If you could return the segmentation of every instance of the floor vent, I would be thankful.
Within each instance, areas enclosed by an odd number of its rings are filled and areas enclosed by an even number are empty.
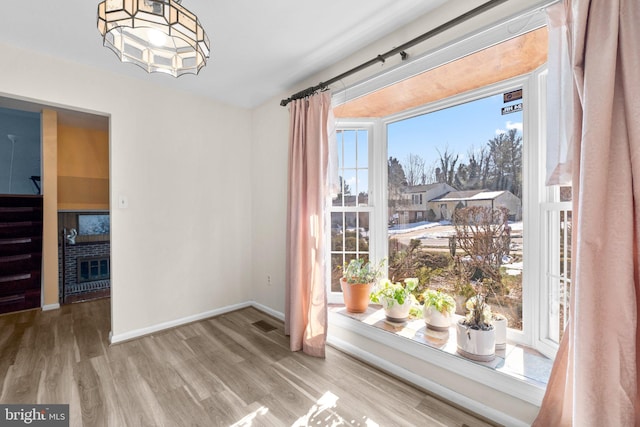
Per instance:
[[[252,324],[264,332],[269,332],[277,329],[276,327],[267,322],[263,320],[258,321],[252,323]]]

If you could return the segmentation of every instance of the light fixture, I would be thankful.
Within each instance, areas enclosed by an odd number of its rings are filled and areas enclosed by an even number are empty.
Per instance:
[[[155,72],[167,73],[177,77],[187,73],[196,74],[205,66],[210,52],[210,42],[196,15],[189,11],[180,4],[182,0],[104,0],[98,4],[98,29],[103,38],[103,44],[114,52],[122,62],[132,62],[150,73]]]

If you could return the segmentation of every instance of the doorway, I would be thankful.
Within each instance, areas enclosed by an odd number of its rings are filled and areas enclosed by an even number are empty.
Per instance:
[[[41,222],[45,231],[40,234],[42,279],[37,282],[42,291],[35,307],[45,310],[57,308],[62,304],[110,296],[110,256],[109,149],[109,116],[45,105],[35,102],[0,97],[0,111],[10,111],[20,115],[34,115],[38,117],[35,127],[42,134],[38,141],[37,172],[29,171],[30,184],[38,197],[45,200]],[[18,160],[26,154],[19,151],[24,148],[14,144],[15,167],[19,166]],[[26,172],[13,174],[13,182],[22,182]],[[20,138],[18,130],[11,134]]]

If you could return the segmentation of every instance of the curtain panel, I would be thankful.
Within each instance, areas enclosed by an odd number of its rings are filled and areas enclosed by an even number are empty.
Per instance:
[[[640,221],[640,84],[640,2],[636,0],[566,0],[553,7],[563,7],[568,38],[567,52],[571,66],[569,70],[573,113],[566,124],[574,136],[571,141],[572,162],[571,169],[574,197],[572,278],[570,320],[554,364],[540,412],[534,426],[640,426],[640,412],[638,367],[640,362],[638,316],[640,274],[638,253]]]
[[[330,138],[335,137],[333,130],[334,122],[331,107],[331,96],[328,90],[305,99],[295,100],[290,103],[289,161],[288,180],[286,296],[285,307],[285,333],[290,336],[290,350],[302,352],[317,357],[325,357],[325,349],[327,330],[327,297],[326,293],[325,232],[326,210],[330,188]]]

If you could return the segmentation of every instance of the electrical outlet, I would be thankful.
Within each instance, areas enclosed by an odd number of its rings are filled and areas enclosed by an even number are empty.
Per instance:
[[[124,209],[128,208],[128,199],[127,197],[123,195],[119,195],[118,200],[118,206],[120,209]]]
[[[271,275],[267,275],[267,285],[270,286],[271,286]]]

